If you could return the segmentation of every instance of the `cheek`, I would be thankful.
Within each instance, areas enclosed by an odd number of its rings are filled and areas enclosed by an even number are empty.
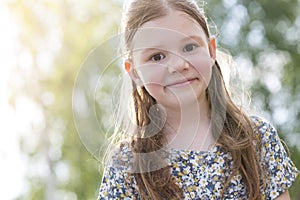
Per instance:
[[[153,98],[158,99],[160,99],[164,89],[164,80],[165,74],[167,71],[165,66],[156,64],[149,64],[145,65],[142,65],[136,68],[136,70],[145,88]]]
[[[212,70],[213,62],[209,55],[196,55],[198,56],[194,56],[188,59],[188,61],[192,66],[198,73],[200,76],[200,77],[205,83],[208,87],[209,82],[210,82]]]
[[[163,91],[163,87],[159,86],[161,85],[153,84],[148,84],[143,86],[145,87],[145,88],[150,95],[159,102],[160,99],[162,99]]]
[[[162,65],[154,64],[149,64],[145,65],[142,65],[136,68],[136,70],[143,84],[143,85],[148,86],[155,85],[159,86],[163,86],[164,84],[164,76],[166,72],[166,67]]]

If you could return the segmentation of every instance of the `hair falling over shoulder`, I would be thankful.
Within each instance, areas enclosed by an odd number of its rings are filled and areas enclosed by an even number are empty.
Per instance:
[[[223,193],[226,193],[226,187],[229,183],[232,177],[241,173],[249,195],[249,199],[260,199],[261,192],[260,189],[260,176],[263,175],[263,170],[259,163],[258,157],[253,142],[255,140],[253,128],[249,117],[233,102],[224,82],[223,76],[217,60],[212,68],[212,76],[207,91],[207,97],[210,103],[211,113],[211,126],[214,137],[218,138],[217,143],[225,150],[231,153],[234,165],[230,177],[226,178]],[[153,159],[145,159],[140,153],[145,153],[154,152],[164,147],[166,139],[163,133],[159,129],[157,134],[152,134],[153,131],[149,130],[147,125],[154,119],[156,125],[164,122],[159,116],[160,112],[155,115],[159,117],[149,118],[149,109],[156,104],[155,100],[147,91],[144,87],[139,87],[132,80],[132,93],[131,93],[133,117],[137,128],[130,130],[133,134],[129,137],[132,150],[134,154],[134,168],[139,169],[139,172],[133,174],[136,180],[141,199],[183,199],[183,191],[176,182],[175,178],[171,176],[169,166],[154,170],[149,169],[153,163]],[[126,51],[130,52],[132,41],[137,29],[147,22],[166,15],[171,10],[181,11],[187,14],[197,21],[204,31],[207,37],[210,37],[207,21],[202,10],[194,0],[133,0],[128,8],[123,22],[124,42]],[[166,162],[165,157],[157,153],[155,162],[162,163]],[[124,125],[124,119],[120,119],[123,120],[120,124],[128,128],[130,125]]]

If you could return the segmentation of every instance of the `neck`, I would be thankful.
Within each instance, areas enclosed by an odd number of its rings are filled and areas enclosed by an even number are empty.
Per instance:
[[[179,109],[166,109],[167,113],[167,118],[166,125],[164,129],[170,148],[171,147],[182,149],[207,150],[210,145],[214,143],[210,129],[210,110],[208,101],[204,98],[193,104],[183,106]]]

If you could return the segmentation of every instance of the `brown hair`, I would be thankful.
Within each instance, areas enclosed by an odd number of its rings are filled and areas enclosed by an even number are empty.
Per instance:
[[[253,144],[254,138],[253,129],[249,117],[233,102],[224,82],[221,70],[217,60],[212,70],[212,76],[207,91],[207,97],[210,103],[211,113],[211,122],[212,132],[218,143],[224,150],[231,153],[233,160],[233,165],[230,177],[224,177],[225,181],[224,189],[221,193],[226,193],[226,188],[232,178],[240,172],[246,185],[247,192],[250,199],[259,199],[261,194],[260,187],[260,181],[261,167]],[[146,153],[153,152],[164,147],[165,141],[165,136],[161,131],[152,137],[146,127],[152,119],[149,118],[149,109],[156,104],[155,100],[147,91],[144,87],[138,87],[132,80],[132,90],[133,108],[135,115],[135,122],[138,127],[134,130],[134,134],[131,140],[131,146],[134,153],[134,167],[142,171],[133,174],[136,180],[140,195],[142,199],[183,199],[183,191],[176,183],[176,179],[170,175],[170,167],[164,167],[160,169],[147,171],[147,167],[151,165],[152,160],[143,158],[139,153]],[[127,11],[124,29],[125,34],[124,38],[126,50],[130,51],[132,41],[137,29],[147,22],[160,17],[167,15],[170,10],[175,10],[184,12],[197,21],[204,31],[207,37],[210,38],[209,30],[206,19],[203,12],[195,2],[190,0],[134,0]],[[155,162],[166,162],[163,156],[158,155]],[[159,123],[159,117],[156,123]]]

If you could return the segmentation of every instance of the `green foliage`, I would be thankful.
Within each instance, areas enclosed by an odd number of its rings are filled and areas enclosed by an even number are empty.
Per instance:
[[[29,51],[35,63],[27,79],[24,76],[24,82],[22,88],[17,88],[11,98],[12,104],[21,97],[26,96],[38,106],[44,117],[44,127],[38,130],[33,128],[35,139],[22,137],[20,145],[28,160],[28,171],[27,180],[28,192],[22,195],[17,199],[96,199],[98,188],[100,184],[101,176],[99,169],[100,164],[98,160],[94,159],[81,143],[73,120],[72,105],[72,92],[78,71],[89,52],[100,42],[104,40],[117,30],[120,16],[119,11],[120,6],[117,2],[99,1],[93,0],[84,2],[66,1],[42,1],[36,2],[19,0],[6,4],[15,17],[21,30],[18,42],[22,45],[18,51]],[[44,53],[50,61],[50,66],[43,66],[44,62],[39,62],[39,56]],[[17,73],[22,76],[24,72],[20,69]],[[34,141],[33,146],[30,141]]]
[[[300,4],[298,0],[282,1],[270,1],[260,0],[252,1],[248,0],[232,1],[228,1],[224,0],[222,4],[217,1],[209,1],[207,7],[208,12],[217,25],[220,29],[220,45],[231,52],[234,58],[244,57],[252,65],[252,74],[245,74],[241,78],[246,81],[248,76],[252,77],[245,87],[251,89],[252,103],[258,108],[257,112],[272,121],[280,134],[281,138],[285,140],[289,147],[291,157],[298,169],[300,166],[300,145],[294,141],[299,141],[300,133],[300,128],[299,124],[300,116],[299,97],[300,91],[298,74],[300,74],[299,60],[300,44],[300,20],[299,16],[300,12]],[[290,190],[291,199],[298,199],[300,196],[300,191],[295,188],[300,188],[300,180],[299,177]],[[236,20],[239,22],[226,31],[222,30],[227,19]],[[234,28],[240,30],[231,38],[230,42],[226,41],[231,31],[235,32]],[[236,63],[238,70],[241,63]],[[260,34],[255,36],[255,31]],[[236,2],[230,5],[230,2]],[[277,84],[277,87],[271,87]],[[276,77],[274,81],[273,75]],[[276,79],[278,79],[279,85]]]

